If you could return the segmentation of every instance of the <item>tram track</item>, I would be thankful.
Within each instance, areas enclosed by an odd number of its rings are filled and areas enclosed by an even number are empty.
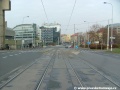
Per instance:
[[[11,74],[11,78],[6,81],[4,81],[4,83],[1,84],[0,86],[0,90],[2,90],[7,85],[12,82],[13,80],[20,76],[22,73],[24,73],[26,70],[33,66],[36,63],[40,60],[41,57],[37,59],[34,62],[30,63],[28,66],[25,67],[23,70],[22,66],[19,69],[21,69],[19,72],[16,73],[15,71],[13,74],[15,73],[15,75],[12,76]],[[55,54],[55,51],[54,54],[51,51],[52,59],[48,62],[51,63],[51,60],[52,60]],[[50,50],[48,50],[47,51],[45,50],[42,55],[49,52]],[[45,74],[46,70],[44,71]],[[42,75],[42,78],[44,75]],[[5,76],[3,76],[1,78]],[[53,55],[52,54],[53,54]],[[48,66],[47,66],[48,67]],[[21,69],[22,68],[22,69]],[[18,69],[17,69],[18,70]],[[11,72],[10,72],[11,73]],[[35,90],[36,90],[36,89]]]
[[[34,61],[34,62],[29,65],[23,70],[19,73],[17,74],[5,83],[0,86],[0,90],[3,88],[11,82],[15,79],[20,76],[22,77],[21,74],[25,72],[25,71],[29,69],[29,70],[29,71],[34,68],[38,68],[34,70],[36,70],[36,73],[33,75],[30,76],[35,77],[37,73],[37,78],[33,79],[37,82],[34,82],[34,86],[30,90],[53,90],[54,87],[50,86],[52,87],[48,86],[52,84],[49,84],[53,81],[60,84],[60,87],[56,87],[56,89],[60,90],[64,88],[65,88],[64,90],[68,89],[73,90],[71,89],[77,90],[77,87],[91,87],[89,86],[90,84],[92,82],[88,82],[89,84],[89,85],[87,84],[86,83],[81,76],[83,75],[80,72],[84,73],[85,68],[86,69],[93,70],[95,73],[94,74],[98,76],[103,77],[105,78],[107,82],[111,83],[113,83],[107,86],[111,86],[110,85],[117,87],[117,90],[120,88],[118,84],[106,76],[100,71],[98,70],[92,65],[85,60],[79,57],[74,56],[73,54],[68,51],[65,51],[61,49],[55,49],[51,51],[45,51],[46,54],[44,54],[43,58],[39,58]],[[92,74],[89,73],[89,71],[85,71],[86,77],[91,77]],[[99,83],[100,82],[96,81],[97,83],[96,85],[98,86],[101,85],[102,82]],[[13,90],[12,88],[10,89],[8,88],[10,87],[5,87],[9,90]],[[66,87],[68,86],[63,87],[65,85],[63,84],[68,85],[70,86]],[[33,67],[31,66],[36,66],[36,65],[40,67]],[[94,88],[94,86],[92,83],[91,86],[93,85]],[[25,88],[22,90],[26,90]],[[94,76],[93,78],[90,79],[94,79]],[[32,79],[31,79],[28,80],[34,80]],[[80,64],[81,66],[78,65]],[[86,90],[88,89],[83,89]],[[30,69],[28,68],[32,68]],[[30,83],[29,85],[31,85]],[[15,90],[17,89],[13,89]],[[28,90],[30,89],[26,89]],[[47,54],[48,53],[50,54]],[[62,64],[64,65],[61,65]],[[82,67],[83,66],[85,67]],[[104,88],[104,85],[103,86]]]
[[[103,77],[110,82],[116,87],[117,87],[117,90],[119,90],[120,89],[120,85],[109,77],[100,71],[99,70],[98,71],[96,67],[92,65],[84,59],[80,57],[78,57],[76,56],[77,59],[82,61],[85,65],[91,67],[89,68],[96,72],[100,75],[102,76],[100,77]],[[76,74],[78,73],[77,70],[75,70]],[[67,61],[70,63],[70,60]],[[67,56],[69,55],[65,55]],[[68,58],[69,58],[70,57],[68,57]],[[71,65],[72,67],[72,64]]]
[[[92,69],[98,73],[105,78],[116,86],[120,89],[120,85],[118,84],[113,80],[98,70],[92,65],[86,61],[82,59],[82,61]]]
[[[44,79],[44,78],[47,73],[48,70],[49,69],[51,68],[52,70],[56,56],[56,52],[57,52],[57,50],[55,50],[54,54],[53,54],[53,56],[51,57],[51,59],[46,67],[41,77],[39,80],[38,84],[36,85],[36,88],[34,90],[40,90],[40,87]],[[51,67],[50,66],[51,66]],[[50,67],[50,68],[49,67]]]
[[[23,70],[15,75],[3,84],[0,86],[0,90],[1,89],[6,86],[6,85],[12,81],[20,75],[29,68],[39,60],[40,59],[37,59],[29,65]]]
[[[69,64],[72,70],[73,71],[76,78],[79,84],[79,87],[83,87],[83,85],[84,87],[83,82],[82,83],[77,74],[77,73],[73,67],[71,63],[66,56],[68,56],[62,53],[61,54],[63,57],[63,59],[65,63],[68,73],[70,74],[70,73],[68,69],[69,69],[67,65],[68,64]],[[74,86],[73,86],[75,90],[77,88]],[[71,82],[74,84],[72,85],[76,85],[72,82],[72,79]],[[63,51],[62,50],[62,52],[63,52]],[[71,76],[72,75],[70,75],[70,76]]]

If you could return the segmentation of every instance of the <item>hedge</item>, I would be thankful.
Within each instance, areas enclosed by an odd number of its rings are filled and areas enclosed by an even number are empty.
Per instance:
[[[106,45],[94,44],[92,44],[88,47],[90,47],[90,49],[106,49]]]

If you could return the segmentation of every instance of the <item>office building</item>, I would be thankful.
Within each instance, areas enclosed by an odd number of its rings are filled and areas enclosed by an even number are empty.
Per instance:
[[[15,30],[15,35],[14,39],[17,40],[22,40],[22,46],[24,47],[28,46],[32,47],[30,46],[35,46],[35,40],[37,36],[36,31],[37,33],[37,29],[38,29],[36,24],[20,24],[22,25],[18,25],[13,28],[14,32]]]

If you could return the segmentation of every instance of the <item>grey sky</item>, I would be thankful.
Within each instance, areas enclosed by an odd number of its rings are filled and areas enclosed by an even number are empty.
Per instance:
[[[96,22],[94,23],[90,23],[89,26],[90,26],[96,23],[103,25],[106,25],[107,23],[108,22],[103,20],[106,20],[111,19],[112,15],[111,13],[112,13],[111,5],[109,4],[103,4],[104,1],[112,3],[112,4],[114,8],[114,13],[113,15],[114,23],[120,23],[120,0],[77,0],[76,6],[75,6],[73,14],[70,23],[70,27],[69,25],[68,30],[66,30],[68,23],[72,10],[75,0],[43,0],[43,1],[48,18],[50,23],[52,23],[56,22],[61,24],[62,28],[62,33],[73,33],[73,25],[76,24],[76,32],[85,32],[83,31],[87,30],[87,23],[83,22],[85,21],[90,22]],[[11,11],[6,11],[6,20],[8,23],[8,27],[10,27],[12,28],[17,25],[22,23],[23,17],[27,16],[31,16],[29,18],[25,18],[24,21],[24,23],[35,23],[41,26],[44,22],[47,23],[47,19],[46,19],[45,15],[41,2],[41,0],[11,0],[12,6],[11,4]],[[103,21],[104,22],[99,22],[99,21]]]

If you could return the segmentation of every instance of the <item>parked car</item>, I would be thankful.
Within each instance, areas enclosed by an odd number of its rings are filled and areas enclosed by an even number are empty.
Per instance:
[[[67,44],[65,47],[66,48],[68,48]]]

